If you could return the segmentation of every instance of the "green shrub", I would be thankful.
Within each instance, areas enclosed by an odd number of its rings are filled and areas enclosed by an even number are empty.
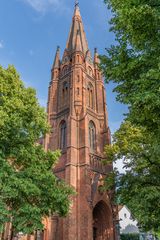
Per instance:
[[[128,233],[126,234],[120,234],[120,239],[123,240],[139,240],[139,234],[137,233]]]

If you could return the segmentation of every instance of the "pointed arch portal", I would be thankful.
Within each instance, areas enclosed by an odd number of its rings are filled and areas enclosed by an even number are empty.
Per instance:
[[[110,210],[106,203],[102,201],[101,201],[97,203],[93,210],[93,240],[108,240],[112,239],[113,234],[111,230],[112,228],[112,219]]]

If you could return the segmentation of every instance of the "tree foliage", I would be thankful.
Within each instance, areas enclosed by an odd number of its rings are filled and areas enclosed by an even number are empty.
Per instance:
[[[44,109],[40,107],[37,100],[35,90],[31,88],[26,88],[20,79],[18,74],[13,66],[9,66],[6,70],[0,66],[0,230],[3,231],[3,227],[6,222],[12,222],[14,232],[33,233],[35,230],[43,228],[42,219],[49,216],[54,213],[57,213],[64,217],[69,210],[70,202],[70,197],[73,192],[71,188],[67,186],[54,175],[52,171],[54,165],[60,156],[60,152],[45,152],[42,146],[37,143],[40,137],[49,132],[49,127]]]
[[[121,102],[129,105],[130,115],[131,119],[137,124],[144,125],[150,130],[155,132],[159,131],[160,125],[160,113],[159,109],[160,103],[160,28],[160,1],[146,0],[108,0],[107,3],[112,7],[113,17],[111,21],[112,26],[111,30],[116,34],[117,45],[113,46],[107,50],[107,56],[101,56],[101,66],[106,77],[106,81],[110,81],[113,80],[117,85],[114,91],[118,94],[117,100]]]
[[[140,238],[139,234],[137,233],[129,233],[123,234],[125,233],[121,234],[120,235],[120,240],[139,240]]]
[[[139,221],[140,227],[147,231],[153,230],[159,232],[160,201],[160,167],[159,160],[160,148],[155,150],[154,142],[151,137],[146,131],[145,128],[134,126],[130,122],[126,122],[122,124],[119,130],[114,134],[113,139],[113,144],[109,146],[106,146],[105,151],[107,158],[108,162],[115,162],[119,159],[123,159],[124,167],[126,171],[124,174],[120,173],[117,170],[115,175],[117,188],[117,198],[121,204],[127,205],[132,212],[133,216]],[[106,180],[106,187],[113,188],[115,180],[111,174]]]
[[[124,122],[114,136],[113,141],[113,145],[106,147],[106,154],[108,161],[115,161],[118,159],[124,159],[124,166],[127,170],[125,174],[118,174],[117,178],[118,192],[118,198],[122,203],[127,205],[131,210],[133,214],[138,220],[141,226],[147,230],[152,230],[159,231],[160,213],[160,179],[159,175],[160,171],[160,0],[106,0],[107,5],[111,8],[113,16],[111,20],[111,31],[115,32],[116,40],[116,44],[107,49],[107,54],[101,57],[101,66],[107,82],[113,81],[116,85],[114,90],[117,94],[117,101],[128,105],[129,109],[128,113]]]

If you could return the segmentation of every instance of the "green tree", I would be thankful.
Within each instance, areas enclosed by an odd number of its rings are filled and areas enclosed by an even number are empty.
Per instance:
[[[52,171],[53,167],[60,155],[59,151],[53,152],[49,151],[45,152],[42,146],[37,143],[39,138],[50,132],[46,119],[47,119],[44,109],[40,106],[36,97],[36,93],[34,89],[25,87],[14,67],[10,65],[6,70],[0,66],[0,231],[3,232],[3,227],[6,222],[12,222],[13,229],[15,233],[21,232],[26,233],[32,233],[36,230],[43,228],[42,219],[51,215],[52,214],[57,213],[61,216],[65,216],[69,210],[70,204],[70,198],[74,191],[62,181],[58,180]]]
[[[148,230],[152,229],[159,232],[160,213],[159,215],[160,203],[160,180],[159,176],[160,168],[160,0],[106,0],[107,5],[111,8],[113,16],[111,20],[111,31],[115,32],[116,40],[116,44],[107,49],[107,54],[101,57],[101,67],[106,78],[106,82],[113,81],[117,86],[113,89],[117,94],[117,101],[128,105],[128,113],[124,122],[120,128],[114,136],[113,145],[105,148],[108,161],[115,160],[119,158],[124,159],[124,163],[127,170],[123,175],[118,174],[117,179],[119,199],[130,208],[134,215],[138,220],[142,227]]]
[[[131,211],[133,215],[138,221],[140,225],[144,230],[148,231],[152,230],[158,233],[160,229],[159,225],[160,215],[160,167],[159,160],[160,148],[156,152],[154,149],[154,142],[151,136],[146,132],[145,128],[134,126],[129,122],[125,121],[121,126],[119,130],[114,134],[113,139],[113,144],[105,147],[105,151],[107,158],[107,162],[115,162],[120,159],[123,159],[124,167],[126,171],[125,174],[119,173],[116,169],[114,173],[110,174],[106,180],[105,188],[109,189],[114,187],[114,183],[116,178],[117,195],[117,199],[120,203],[128,206]]]

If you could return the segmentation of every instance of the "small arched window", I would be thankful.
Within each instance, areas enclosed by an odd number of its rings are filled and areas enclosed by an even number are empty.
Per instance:
[[[93,109],[94,107],[94,90],[93,92],[94,89],[92,84],[90,83],[89,83],[87,88],[88,92],[88,106]]]
[[[78,64],[80,61],[80,57],[81,56],[77,55],[77,60]]]
[[[62,121],[60,125],[60,148],[61,150],[65,150],[67,145],[67,126],[65,121]]]
[[[96,147],[96,130],[95,125],[91,120],[89,123],[89,140],[90,148],[91,152],[94,152]]]
[[[65,82],[63,82],[63,88],[64,90],[68,90],[68,84],[65,80]]]
[[[80,82],[80,77],[81,76],[77,75],[77,82]]]

